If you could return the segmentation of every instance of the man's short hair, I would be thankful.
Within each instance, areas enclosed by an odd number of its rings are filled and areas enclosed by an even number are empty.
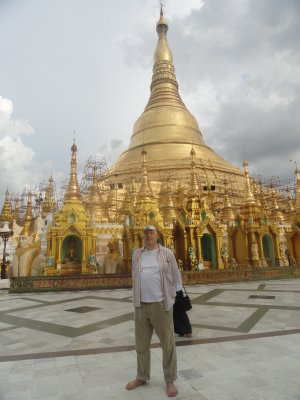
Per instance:
[[[156,232],[157,230],[155,226],[153,225],[148,225],[144,227],[143,230],[144,233],[149,230],[155,231]]]

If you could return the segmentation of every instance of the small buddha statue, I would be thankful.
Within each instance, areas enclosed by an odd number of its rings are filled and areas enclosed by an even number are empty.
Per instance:
[[[73,262],[71,261],[76,261],[78,260],[77,255],[75,239],[72,237],[70,238],[69,238],[67,254],[67,260]]]

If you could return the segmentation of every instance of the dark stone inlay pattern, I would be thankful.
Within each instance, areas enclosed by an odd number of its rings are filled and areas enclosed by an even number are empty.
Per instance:
[[[266,285],[267,284],[260,284],[257,288],[256,290],[259,291],[263,291],[265,289]]]
[[[97,310],[101,310],[103,308],[96,307],[86,306],[83,306],[79,307],[71,309],[65,310],[66,311],[80,313],[86,313]]]
[[[136,350],[134,345],[128,345],[126,346],[120,346],[100,348],[96,348],[77,350],[60,351],[48,353],[38,353],[14,355],[0,356],[0,362],[19,361],[23,360],[40,359],[55,358],[71,356],[76,356],[97,354],[101,354],[123,352]],[[277,331],[258,333],[220,337],[201,339],[190,339],[176,342],[177,347],[193,345],[197,345],[215,343],[234,341],[246,340],[289,335],[294,334],[300,334],[300,329],[292,329],[290,330]],[[161,344],[157,343],[151,344],[151,348],[159,348]]]
[[[256,299],[275,299],[276,296],[259,295],[251,295],[247,298]]]

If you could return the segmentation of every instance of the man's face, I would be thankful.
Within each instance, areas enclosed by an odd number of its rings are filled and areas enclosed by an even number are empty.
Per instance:
[[[157,245],[157,231],[151,230],[146,230],[144,233],[144,239],[146,248],[155,248]]]

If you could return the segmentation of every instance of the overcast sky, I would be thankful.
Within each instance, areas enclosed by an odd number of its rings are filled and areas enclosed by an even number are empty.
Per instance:
[[[7,184],[10,192],[22,192],[24,185],[37,186],[41,180],[48,180],[52,169],[54,179],[59,183],[69,175],[70,150],[75,130],[78,149],[78,171],[82,171],[85,160],[90,156],[104,155],[109,166],[115,161],[120,153],[128,147],[134,123],[142,112],[149,97],[154,53],[157,42],[155,26],[159,16],[159,0],[0,0],[0,195],[4,194]],[[196,117],[206,143],[225,159],[242,168],[243,156],[248,160],[250,173],[294,179],[295,162],[300,160],[300,0],[165,0],[165,16],[169,25],[168,39],[172,52],[181,96],[187,107]]]

